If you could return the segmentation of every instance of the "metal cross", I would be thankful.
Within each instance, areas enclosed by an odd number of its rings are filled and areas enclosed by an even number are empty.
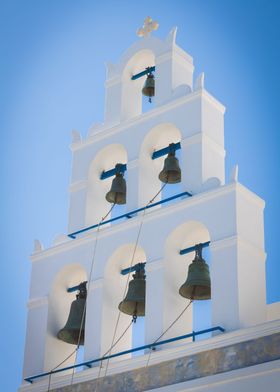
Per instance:
[[[137,31],[137,35],[140,37],[148,37],[153,30],[157,30],[159,26],[158,22],[157,21],[153,21],[151,17],[150,18],[149,16],[145,18],[142,28],[138,29]]]

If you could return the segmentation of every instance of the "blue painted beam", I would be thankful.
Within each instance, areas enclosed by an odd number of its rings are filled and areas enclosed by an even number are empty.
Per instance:
[[[143,268],[144,270],[146,263],[147,262],[142,262],[144,263],[139,263],[131,267],[129,267],[125,269],[121,270],[121,275],[126,275],[132,272],[137,271],[138,271]]]
[[[178,143],[173,143],[169,145],[169,146],[159,150],[153,152],[152,157],[153,160],[165,155],[167,155],[171,150],[175,151],[179,149],[181,149],[181,145],[179,141]]]
[[[79,283],[79,285],[71,287],[67,289],[67,292],[70,293],[80,290],[81,283],[80,285]],[[87,283],[87,281],[86,281],[82,283]]]
[[[128,274],[132,272],[136,271],[140,268],[144,267],[146,264],[146,262],[142,262],[144,263],[139,263],[131,267],[129,267],[125,269],[121,270],[121,274],[124,275]],[[189,253],[195,251],[197,245],[181,250],[180,249],[180,253],[181,255]],[[201,244],[203,248],[209,246],[210,242],[210,241],[206,242]]]
[[[155,70],[155,66],[151,66],[153,67],[147,67],[146,70],[143,71],[137,74],[132,76],[131,79],[131,80],[135,80],[141,77],[146,75],[151,72],[154,72]]]
[[[132,215],[134,215],[146,209],[153,208],[153,207],[170,201],[178,198],[182,198],[187,196],[191,197],[193,195],[192,194],[186,191],[181,193],[180,193],[170,197],[144,207],[134,210],[122,215],[116,217],[88,227],[69,234],[68,235],[70,238],[75,239],[77,235],[87,231],[90,230],[94,229],[98,227],[112,222],[123,218],[132,218]]]
[[[157,346],[166,344],[185,339],[190,338],[195,339],[195,336],[212,332],[216,331],[225,332],[225,329],[219,326],[214,327],[196,332],[194,331],[191,333],[160,341],[155,343],[156,342],[142,346],[113,354],[105,356],[99,358],[74,365],[63,368],[58,369],[48,372],[43,373],[25,378],[24,380],[32,384],[34,380],[52,374],[58,373],[73,369],[84,366],[90,367],[94,363],[117,357],[139,351],[147,349],[153,349]]]
[[[101,174],[100,179],[103,180],[113,176],[116,174],[116,168],[112,168],[114,169],[111,169],[107,171],[103,171]],[[127,165],[125,164],[120,164],[120,170],[121,168],[120,172],[123,173],[127,170]]]
[[[204,242],[201,244],[197,244],[193,246],[191,246],[188,248],[187,248],[180,250],[180,255],[184,255],[188,253],[194,252],[196,249],[197,245],[201,245],[203,247],[201,248],[206,248],[208,245],[209,247],[210,241],[206,241],[208,242]]]

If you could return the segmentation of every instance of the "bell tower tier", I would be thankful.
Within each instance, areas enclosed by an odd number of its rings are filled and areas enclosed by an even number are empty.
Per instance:
[[[169,381],[171,369],[162,381],[162,370],[149,373],[149,361],[152,356],[159,369],[166,361],[179,360],[184,355],[201,355],[210,349],[211,366],[220,372],[218,363],[223,356],[235,355],[234,347],[228,354],[216,354],[216,349],[261,336],[265,323],[272,319],[275,309],[268,312],[266,302],[264,227],[264,201],[238,182],[238,167],[234,169],[229,182],[225,180],[224,120],[225,107],[205,89],[203,72],[193,81],[193,59],[176,44],[176,27],[162,40],[149,35],[159,25],[148,17],[138,33],[142,37],[124,53],[118,64],[107,64],[105,115],[104,123],[92,126],[84,140],[75,130],[71,147],[73,158],[70,192],[68,235],[59,236],[51,247],[44,249],[37,240],[32,259],[32,270],[24,366],[24,382],[19,391],[66,391],[70,384],[73,391],[84,390],[79,382],[88,382],[91,390],[101,381],[104,391],[145,390],[166,387],[175,392],[174,385],[184,379]],[[195,342],[196,336],[203,332],[194,333],[195,303],[206,299],[211,319],[207,333],[211,335],[207,342]],[[135,320],[138,327],[140,317],[144,317],[143,336],[145,346],[140,357],[134,357]],[[141,367],[149,374],[143,378],[148,383],[134,389],[133,371]],[[150,110],[144,111],[143,99],[152,99]],[[123,371],[125,375],[119,383],[110,380]],[[184,374],[188,373],[197,357],[191,357]],[[113,364],[109,379],[107,373],[111,359]],[[157,386],[148,381],[152,378],[159,381]],[[78,365],[83,371],[74,373]],[[231,361],[228,370],[235,370]],[[223,337],[215,335],[225,331]],[[77,366],[78,354],[82,358]],[[280,327],[273,324],[273,331]]]
[[[239,183],[234,182],[182,200],[166,207],[154,209],[145,217],[145,229],[141,234],[141,238],[133,263],[146,262],[146,296],[145,337],[146,344],[152,342],[167,328],[186,305],[187,300],[179,296],[178,292],[194,254],[180,255],[180,251],[197,243],[210,241],[211,277],[211,295],[212,325],[222,325],[227,331],[239,329],[264,322],[266,318],[265,275],[265,257],[263,235],[263,201]],[[29,322],[26,358],[33,356],[36,361],[27,360],[24,376],[46,371],[67,354],[62,348],[65,344],[56,341],[52,334],[63,326],[59,320],[65,318],[72,297],[67,292],[67,288],[87,279],[90,270],[96,231],[85,236],[81,236],[35,254],[32,257],[33,265],[32,282],[41,282],[42,268],[44,272],[44,282],[32,286],[31,296],[33,305],[29,307]],[[85,335],[85,360],[100,357],[110,346],[114,330],[114,321],[118,316],[118,306],[123,294],[125,279],[120,272],[129,266],[134,244],[141,218],[140,216],[101,230],[99,237],[93,275],[88,296]],[[182,335],[192,330],[192,309],[190,309],[165,336],[165,338]],[[55,289],[60,301],[55,306],[63,307],[63,314],[58,317],[47,313],[54,305],[51,300],[55,294],[51,294],[48,301],[46,296],[57,274],[61,270]],[[36,318],[36,328],[47,336],[47,346],[39,345],[31,332]],[[130,345],[131,336],[127,335],[118,345],[118,352],[127,349]],[[118,327],[122,330],[127,326],[128,316],[122,316]],[[78,261],[82,274],[79,278],[73,267]],[[44,317],[38,317],[38,310],[47,312]],[[248,292],[248,276],[250,276],[250,289]],[[52,350],[46,349],[53,342]],[[73,270],[66,271],[72,265]],[[65,278],[70,279],[68,284]]]
[[[153,160],[152,155],[154,151],[167,147],[170,143],[180,143],[181,150],[182,188],[194,194],[225,184],[224,115],[225,108],[203,88],[181,97],[174,99],[161,107],[157,107],[139,116],[109,128],[104,125],[89,136],[86,140],[72,145],[73,159],[72,183],[70,189],[69,232],[73,232],[98,222],[107,211],[109,205],[103,197],[110,183],[110,179],[103,180],[100,178],[103,171],[110,170],[118,161],[127,165],[127,212],[143,206],[150,200],[160,187],[158,173],[163,163],[163,158]]]
[[[193,78],[193,58],[175,44],[177,28],[174,28],[164,41],[151,36],[138,41],[124,53],[119,64],[115,64],[107,63],[107,79],[105,84],[106,92],[105,115],[105,123],[107,127],[116,125],[123,122],[142,114],[142,101],[141,90],[143,82],[142,79],[133,79],[133,76],[143,71],[147,67],[155,67],[156,71],[156,90],[155,105],[160,106],[180,96],[184,95],[192,90]]]

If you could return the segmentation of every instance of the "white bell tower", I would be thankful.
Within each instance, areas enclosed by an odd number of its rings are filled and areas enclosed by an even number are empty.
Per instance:
[[[84,361],[100,358],[110,347],[118,318],[118,337],[128,324],[129,316],[119,313],[118,305],[123,298],[126,286],[126,276],[120,273],[131,265],[145,262],[146,287],[145,343],[149,344],[157,339],[176,318],[187,304],[187,300],[179,295],[178,290],[186,279],[188,266],[193,259],[194,252],[183,255],[179,252],[201,243],[209,243],[211,286],[211,304],[212,326],[221,326],[228,333],[262,324],[267,321],[263,211],[264,201],[238,182],[237,167],[233,171],[229,182],[225,182],[224,120],[225,107],[204,88],[204,74],[199,75],[193,84],[193,58],[176,44],[176,27],[162,40],[151,35],[151,22],[149,18],[140,32],[141,36],[122,56],[118,64],[107,63],[105,123],[93,126],[84,140],[75,131],[72,144],[73,164],[70,191],[69,227],[68,236],[60,236],[50,248],[44,250],[38,242],[31,259],[32,271],[24,367],[24,382],[20,391],[46,391],[48,386],[47,377],[32,378],[32,376],[51,371],[71,353],[74,347],[57,339],[57,333],[65,324],[75,292],[70,293],[66,290],[88,280],[85,332]],[[153,202],[157,204],[148,209],[143,218],[143,209],[161,188],[162,184],[158,178],[166,155],[153,160],[153,154],[168,147],[171,142],[180,147],[179,161],[182,173],[182,179],[178,193],[183,194],[167,203],[159,203],[165,198],[160,192]],[[99,223],[111,207],[104,197],[110,188],[112,177],[108,174],[120,162],[126,169],[124,176],[127,184],[127,201],[123,218],[110,221],[110,214],[99,228]],[[148,67],[154,67],[155,93],[151,110],[142,113],[142,89],[146,76],[134,78]],[[193,332],[193,310],[191,306],[165,335],[165,339]],[[137,364],[130,354],[112,361],[115,374],[131,367],[143,366],[147,354],[143,355]],[[70,370],[52,376],[53,389],[69,385],[71,377]],[[73,383],[96,379],[98,372],[96,367],[77,373]],[[131,329],[112,351],[113,354],[133,347]],[[61,367],[74,365],[72,355]],[[172,356],[176,357],[176,341],[172,346]],[[170,349],[162,346],[156,355]],[[136,246],[137,237],[141,223],[143,227]],[[186,347],[195,346],[187,340]]]

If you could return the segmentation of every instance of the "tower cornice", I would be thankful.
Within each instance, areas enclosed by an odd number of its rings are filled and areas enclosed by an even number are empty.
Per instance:
[[[120,123],[117,125],[111,127],[107,127],[106,124],[101,125],[99,129],[89,137],[80,143],[71,146],[71,150],[74,151],[82,150],[86,146],[94,144],[104,139],[112,137],[112,136],[137,124],[145,123],[145,122],[158,116],[174,109],[189,102],[194,101],[199,98],[207,100],[210,103],[218,110],[224,115],[226,109],[224,105],[220,102],[205,89],[200,89],[202,90],[195,91],[187,95],[171,101],[159,107],[153,109],[148,112],[141,114],[141,115]]]
[[[202,205],[206,202],[212,199],[217,199],[230,193],[241,194],[251,202],[261,209],[263,209],[265,205],[264,201],[258,196],[240,183],[232,183],[197,194],[190,198],[183,199],[175,204],[172,204],[163,208],[159,208],[149,212],[145,218],[145,222],[165,216],[168,217],[168,216],[193,207],[196,205]],[[95,241],[96,231],[92,231],[82,237],[59,244],[35,253],[30,256],[31,262],[36,262],[51,256],[62,253],[91,242]],[[100,239],[105,237],[115,235],[121,231],[130,230],[135,227],[139,226],[139,222],[141,219],[141,215],[120,223],[116,225],[104,227],[99,233],[99,237]]]

